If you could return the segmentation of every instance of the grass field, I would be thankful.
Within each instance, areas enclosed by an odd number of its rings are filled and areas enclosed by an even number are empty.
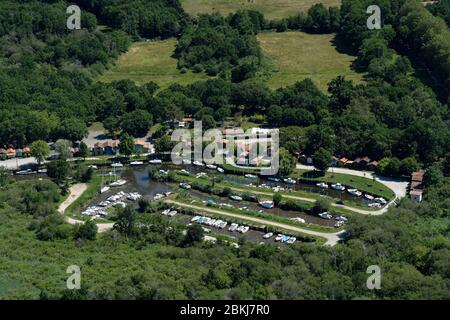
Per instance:
[[[306,78],[311,78],[320,89],[326,92],[327,84],[334,78],[339,75],[344,75],[348,80],[352,80],[356,83],[361,81],[363,75],[355,72],[350,67],[355,57],[342,53],[338,52],[333,44],[334,35],[322,35],[308,34],[301,32],[287,32],[283,33],[270,32],[258,34],[260,44],[264,51],[272,60],[278,71],[273,74],[268,81],[268,85],[273,88],[278,88],[284,86],[291,85]]]
[[[161,88],[165,88],[173,83],[178,83],[184,85],[200,80],[209,78],[203,73],[196,74],[189,71],[183,74],[176,68],[177,60],[171,57],[176,43],[176,39],[167,39],[167,40],[143,42],[137,42],[132,45],[128,52],[120,56],[116,63],[116,65],[97,78],[98,81],[109,82],[116,80],[127,79],[133,80],[139,85],[152,81],[158,84]]]
[[[320,3],[330,6],[339,6],[341,2],[340,0],[181,0],[183,8],[191,15],[196,15],[200,13],[206,13],[219,12],[225,15],[229,13],[234,12],[240,9],[248,9],[257,10],[264,14],[266,18],[271,19],[282,18],[290,16],[301,11],[307,11],[313,4]]]

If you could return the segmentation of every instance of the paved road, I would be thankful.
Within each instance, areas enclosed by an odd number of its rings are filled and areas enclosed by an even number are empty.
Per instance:
[[[64,214],[65,210],[75,201],[82,195],[87,188],[87,184],[81,183],[77,183],[79,184],[75,184],[69,188],[69,196],[59,205],[58,211],[62,214]],[[98,232],[104,232],[111,229],[113,227],[113,223],[100,223],[96,224],[98,228]],[[70,224],[74,225],[75,224],[83,224],[85,221],[75,219],[65,216],[64,216],[66,221]]]
[[[283,228],[283,229],[316,236],[321,237],[326,239],[325,245],[333,246],[337,244],[345,230],[339,232],[333,233],[328,233],[315,231],[294,226],[287,224],[272,221],[240,214],[236,213],[227,212],[220,210],[212,208],[207,208],[199,206],[184,203],[173,200],[167,199],[166,198],[165,202],[170,203],[200,211],[214,213],[224,216],[228,216],[254,222],[261,224],[277,227]]]

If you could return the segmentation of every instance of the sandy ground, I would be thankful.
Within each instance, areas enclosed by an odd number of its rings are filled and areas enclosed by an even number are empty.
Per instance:
[[[58,210],[63,215],[65,211],[74,201],[80,197],[87,188],[87,184],[81,183],[77,183],[79,184],[75,184],[69,188],[69,195],[66,200],[61,203]],[[98,232],[105,232],[113,227],[113,223],[97,223]],[[65,216],[66,221],[70,224],[75,224],[84,223],[84,221],[78,220]]]
[[[249,216],[236,213],[227,212],[220,210],[212,208],[206,208],[198,206],[183,203],[172,200],[166,200],[166,202],[201,211],[205,212],[209,212],[231,217],[243,219],[248,221],[252,221],[258,223],[282,228],[286,230],[290,230],[296,232],[312,235],[327,239],[325,245],[333,246],[337,244],[340,239],[340,237],[346,230],[334,233],[326,233],[302,228],[286,224]]]

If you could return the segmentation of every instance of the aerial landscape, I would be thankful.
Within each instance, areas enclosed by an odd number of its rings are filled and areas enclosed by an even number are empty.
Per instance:
[[[0,2],[0,300],[267,300],[450,300],[450,1],[380,0],[5,0]],[[194,315],[202,309],[179,309],[178,315]],[[262,305],[248,313],[269,315]]]

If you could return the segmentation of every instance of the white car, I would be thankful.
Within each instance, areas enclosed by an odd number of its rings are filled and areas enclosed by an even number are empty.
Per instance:
[[[273,235],[273,233],[266,233],[263,237],[264,239],[268,239],[272,237]]]

